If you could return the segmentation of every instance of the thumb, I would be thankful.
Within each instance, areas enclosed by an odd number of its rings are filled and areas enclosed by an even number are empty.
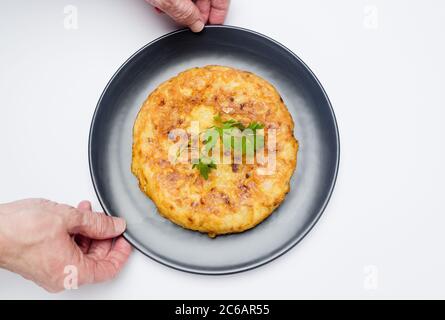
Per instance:
[[[125,220],[121,218],[113,217],[87,211],[76,210],[76,211],[70,214],[67,223],[68,232],[71,234],[79,234],[94,239],[108,239],[117,237],[124,232],[126,228],[126,224]]]
[[[201,15],[199,10],[191,0],[146,0],[147,2],[163,11],[179,24],[187,26],[194,32],[200,32],[204,27],[204,23],[201,19]]]

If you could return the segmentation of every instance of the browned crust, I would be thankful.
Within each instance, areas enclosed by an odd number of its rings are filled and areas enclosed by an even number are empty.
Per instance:
[[[221,234],[241,232],[254,227],[266,218],[281,204],[289,190],[289,182],[296,167],[298,144],[293,134],[294,126],[293,120],[277,90],[268,82],[252,73],[221,66],[205,66],[207,67],[190,69],[163,83],[149,95],[138,114],[133,130],[133,145],[132,172],[138,178],[140,189],[152,199],[164,217],[185,228],[207,233],[211,236]],[[217,170],[212,171],[208,180],[204,180],[196,169],[192,169],[190,164],[173,164],[168,161],[168,133],[175,128],[189,128],[191,120],[201,120],[202,129],[211,127],[213,115],[221,114],[224,119],[234,119],[245,124],[255,121],[265,124],[267,129],[274,128],[277,133],[277,170],[272,176],[262,176],[257,173],[258,164],[250,165],[242,164],[233,169],[232,165],[218,165]]]

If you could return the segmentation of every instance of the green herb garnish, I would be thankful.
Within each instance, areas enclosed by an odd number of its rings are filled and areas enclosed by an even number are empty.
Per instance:
[[[206,135],[208,137],[208,140],[204,140],[204,145],[211,141],[212,130],[217,131],[219,135],[223,140],[224,145],[228,148],[235,149],[234,143],[233,130],[236,128],[242,131],[246,129],[252,130],[252,134],[242,137],[241,147],[242,149],[242,154],[246,154],[250,150],[256,151],[264,147],[264,136],[257,136],[256,131],[265,128],[264,124],[256,122],[251,122],[246,128],[241,122],[231,119],[223,122],[221,117],[219,114],[213,118],[217,125],[212,127],[207,130]],[[230,136],[229,140],[228,138],[224,139],[224,135]],[[253,145],[253,148],[247,148],[247,146],[250,146]],[[212,147],[215,145],[213,143]]]
[[[264,135],[256,135],[256,131],[264,128],[264,124],[256,122],[252,122],[246,127],[240,122],[233,119],[223,121],[220,115],[213,117],[216,125],[211,127],[204,131],[203,143],[207,152],[211,150],[218,141],[214,141],[213,136],[219,136],[223,141],[223,143],[226,147],[234,150],[235,146],[233,134],[235,130],[243,131],[247,129],[251,129],[251,134],[241,136],[242,140],[241,141],[242,154],[246,156],[247,152],[249,155],[259,149],[264,147]],[[216,169],[217,167],[213,160],[207,157],[201,157],[198,162],[192,165],[193,169],[197,168],[204,179],[208,180],[209,173],[212,169]]]
[[[265,127],[264,124],[261,124],[257,122],[254,122],[250,123],[247,127],[247,129],[250,129],[254,131],[255,134],[257,129],[263,129]]]
[[[206,180],[208,180],[208,176],[210,172],[212,169],[216,169],[216,164],[214,164],[212,160],[208,161],[201,158],[200,158],[198,163],[194,164],[193,163],[192,169],[197,168],[199,171],[201,176]]]

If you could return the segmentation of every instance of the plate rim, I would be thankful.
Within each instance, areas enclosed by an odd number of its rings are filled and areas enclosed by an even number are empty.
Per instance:
[[[304,61],[300,58],[291,50],[279,42],[261,33],[245,28],[229,25],[206,25],[205,29],[209,28],[229,29],[246,32],[263,38],[282,48],[300,62],[313,78],[321,90],[328,104],[330,114],[333,121],[335,132],[336,149],[335,170],[334,175],[329,187],[329,191],[326,198],[317,214],[310,224],[306,227],[302,233],[276,252],[253,263],[248,264],[244,266],[235,268],[228,268],[224,270],[206,270],[203,268],[193,268],[174,263],[155,254],[146,249],[140,242],[131,236],[125,231],[122,235],[135,249],[151,259],[163,265],[176,270],[189,273],[203,275],[228,275],[252,270],[267,264],[275,260],[288,252],[304,239],[317,223],[323,214],[333,194],[337,179],[340,165],[340,136],[336,116],[329,98],[323,86],[315,74]],[[103,199],[98,189],[95,174],[95,170],[92,164],[92,144],[94,126],[100,106],[105,95],[112,83],[121,71],[124,68],[141,52],[155,43],[163,39],[179,33],[190,32],[189,28],[182,28],[163,35],[144,45],[134,53],[120,66],[107,83],[96,105],[90,125],[88,140],[88,158],[90,175],[95,193],[103,210],[108,216],[112,216]]]

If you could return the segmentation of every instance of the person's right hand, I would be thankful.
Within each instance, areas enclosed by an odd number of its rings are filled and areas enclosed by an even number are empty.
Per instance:
[[[230,0],[197,0],[193,2],[192,0],[144,0],[154,6],[154,7],[170,16],[173,20],[182,25],[189,27],[194,32],[201,32],[206,23],[213,24],[220,24],[224,23],[228,11]]]
[[[51,292],[62,291],[66,286],[67,268],[69,273],[76,277],[78,285],[100,282],[113,278],[121,269],[128,258],[131,251],[131,246],[121,235],[127,226],[123,219],[106,216],[105,214],[92,212],[91,205],[88,201],[81,202],[77,208],[41,199],[28,199],[0,205],[0,267],[13,271],[34,282]]]

